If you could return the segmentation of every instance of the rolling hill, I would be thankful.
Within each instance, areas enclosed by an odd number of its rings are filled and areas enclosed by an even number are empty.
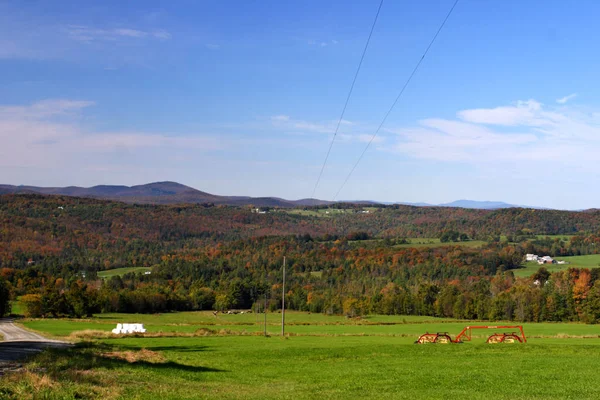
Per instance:
[[[295,207],[328,205],[334,202],[310,198],[291,200],[273,197],[225,196],[215,195],[175,182],[166,181],[133,186],[113,185],[100,185],[87,188],[74,186],[62,187],[42,187],[19,185],[0,185],[0,194],[28,194],[61,195],[121,201],[128,203],[147,204],[180,204],[185,203],[196,204],[211,203],[219,205],[291,208]],[[529,208],[538,208],[514,205],[496,201],[483,201],[461,200],[437,205],[426,203],[385,203],[368,200],[345,200],[339,202],[361,204],[400,204],[421,207],[451,207],[477,209]]]
[[[113,185],[100,185],[87,188],[74,186],[64,187],[48,187],[0,185],[0,194],[29,194],[60,195],[122,201],[128,203],[151,204],[210,203],[224,205],[241,206],[250,205],[258,207],[287,207],[324,205],[330,202],[314,199],[303,199],[294,201],[273,197],[223,196],[211,194],[174,182],[165,181],[133,186]]]

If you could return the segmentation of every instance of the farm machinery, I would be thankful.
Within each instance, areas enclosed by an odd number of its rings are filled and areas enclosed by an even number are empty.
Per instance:
[[[502,325],[495,325],[493,326],[467,326],[453,339],[447,332],[435,333],[426,333],[420,336],[417,341],[415,341],[416,344],[431,343],[439,343],[443,344],[460,343],[464,341],[472,341],[472,329],[518,329],[519,333],[515,331],[507,333],[494,333],[486,339],[486,343],[523,343],[527,341],[522,326]]]

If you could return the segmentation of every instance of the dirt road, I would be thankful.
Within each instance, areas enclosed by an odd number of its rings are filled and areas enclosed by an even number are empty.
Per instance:
[[[48,347],[68,347],[72,344],[46,338],[38,334],[26,330],[15,325],[12,319],[0,319],[0,334],[4,335],[4,340],[0,344],[0,365],[13,362],[37,353]]]
[[[42,342],[50,340],[35,333],[26,330],[15,325],[11,319],[0,319],[0,332],[4,337],[3,342],[26,341],[30,341]]]

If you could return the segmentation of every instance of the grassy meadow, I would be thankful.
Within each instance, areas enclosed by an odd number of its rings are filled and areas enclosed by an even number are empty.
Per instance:
[[[445,246],[456,246],[454,245],[469,247],[479,247],[487,243],[485,241],[473,240],[453,242],[446,242],[442,243],[439,238],[408,238],[409,243],[396,245],[393,247],[398,248],[425,247],[432,247],[430,248]]]
[[[596,255],[573,256],[555,257],[556,260],[563,260],[567,262],[567,264],[548,264],[540,265],[535,261],[523,263],[524,268],[517,269],[513,270],[515,276],[521,276],[519,277],[529,276],[536,272],[543,265],[548,271],[552,273],[568,269],[569,268],[596,268],[600,267],[600,254],[594,254]]]
[[[108,270],[98,271],[97,276],[104,279],[109,278],[113,276],[121,276],[127,273],[143,273],[147,271],[151,271],[151,268],[147,267],[126,267],[122,268],[118,268]]]
[[[464,326],[483,323],[414,316],[370,316],[357,319],[296,312],[286,312],[286,337],[280,337],[281,313],[267,313],[268,338],[262,335],[264,314],[214,315],[210,312],[187,312],[156,315],[104,314],[85,320],[50,319],[21,321],[22,326],[52,336],[78,342],[75,347],[65,350],[49,350],[31,359],[24,371],[4,376],[0,381],[0,398],[61,398],[183,399],[188,398],[258,399],[365,398],[440,399],[467,397],[471,399],[600,399],[600,380],[597,360],[600,355],[600,325],[556,323],[523,324],[528,340],[527,344],[486,344],[485,339],[493,333],[510,332],[511,328],[473,331],[473,342],[448,345],[416,345],[412,343],[424,332],[449,332],[454,338]],[[148,334],[118,337],[107,334],[119,322],[145,323]],[[75,333],[87,330],[87,336]]]

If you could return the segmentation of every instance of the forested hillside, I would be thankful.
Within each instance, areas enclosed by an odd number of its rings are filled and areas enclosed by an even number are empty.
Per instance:
[[[600,211],[576,212],[522,209],[484,210],[401,206],[375,207],[368,214],[359,212],[363,207],[339,204],[332,207],[344,207],[346,212],[323,217],[297,215],[275,208],[264,214],[254,213],[250,207],[241,208],[204,204],[172,206],[134,205],[117,202],[59,196],[19,195],[2,195],[0,199],[0,262],[5,266],[22,267],[27,260],[42,261],[47,258],[58,257],[65,263],[75,262],[101,268],[111,268],[133,264],[150,266],[170,251],[203,243],[223,243],[244,238],[270,236],[308,235],[319,240],[347,237],[362,231],[372,238],[439,237],[446,231],[454,231],[466,234],[469,238],[485,240],[503,235],[512,236],[529,233],[554,235],[596,231],[600,225]]]
[[[494,211],[400,206],[372,207],[366,212],[362,206],[333,205],[330,214],[293,213],[272,209],[263,214],[251,209],[211,205],[146,206],[60,196],[0,195],[0,263],[3,287],[13,296],[21,296],[31,315],[63,315],[82,316],[100,311],[161,312],[172,310],[251,308],[266,295],[271,309],[279,308],[283,256],[289,267],[287,291],[288,303],[292,309],[344,314],[352,316],[370,313],[435,315],[462,318],[538,320],[580,320],[591,322],[600,319],[600,288],[598,270],[572,269],[550,275],[542,269],[532,278],[515,278],[511,271],[520,267],[525,253],[560,255],[597,254],[600,250],[600,212],[569,212],[544,210],[508,209]],[[439,238],[447,240],[483,240],[481,247],[464,247],[456,243],[431,247],[411,247],[406,238]],[[98,270],[138,266],[151,267],[151,275],[128,274],[103,280],[97,278]],[[576,234],[572,236],[543,238],[538,235]]]

